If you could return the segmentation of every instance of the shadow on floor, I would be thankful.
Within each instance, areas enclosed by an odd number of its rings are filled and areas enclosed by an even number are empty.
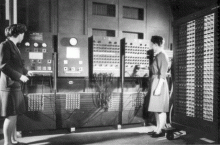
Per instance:
[[[130,128],[118,130],[115,130],[110,127],[108,128],[104,127],[106,128],[85,128],[76,130],[76,132],[72,133],[70,133],[66,130],[62,130],[42,131],[38,131],[32,132],[21,138],[20,137],[18,141],[26,143],[29,145],[63,145],[86,144],[93,144],[100,145],[107,144],[111,145],[132,144],[132,145],[139,144],[137,145],[144,144],[159,144],[163,145],[167,144],[171,145],[172,143],[173,145],[180,144],[210,144],[199,139],[204,136],[200,134],[188,133],[187,135],[179,137],[178,139],[171,140],[167,140],[166,137],[157,138],[153,138],[145,133],[153,128],[149,127],[144,127]],[[3,144],[3,136],[4,135],[0,134],[0,144]]]
[[[133,144],[131,145],[138,144],[160,144],[162,145],[167,144],[171,145],[172,144],[176,145],[177,144],[207,144],[207,142],[203,142],[192,136],[184,136],[174,140],[168,140],[164,137],[158,138],[153,138],[148,135],[145,134],[147,133],[124,132],[116,132],[108,133],[105,132],[101,133],[77,133],[65,134],[58,136],[52,137],[45,139],[40,139],[36,141],[30,141],[26,143],[30,144],[34,144],[37,145],[41,144],[58,145],[63,145],[84,144],[101,144],[99,145],[106,144],[118,145],[125,144]]]
[[[59,145],[63,144],[67,145],[78,144],[88,144],[108,141],[113,140],[121,139],[125,140],[131,138],[139,136],[145,136],[147,135],[143,133],[125,132],[121,132],[115,133],[117,132],[110,133],[106,133],[106,132],[104,133],[89,133],[73,134],[69,134],[53,137],[46,139],[37,141],[29,142],[27,143],[30,144],[39,144],[43,143],[55,145]]]

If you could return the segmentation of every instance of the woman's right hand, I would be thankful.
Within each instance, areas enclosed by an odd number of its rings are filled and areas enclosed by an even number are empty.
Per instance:
[[[29,79],[27,76],[23,75],[20,77],[20,80],[24,83],[26,83]]]

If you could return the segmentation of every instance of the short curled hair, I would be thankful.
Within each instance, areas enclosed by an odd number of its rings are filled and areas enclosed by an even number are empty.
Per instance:
[[[20,34],[25,33],[27,30],[26,26],[23,24],[13,24],[5,28],[5,36],[8,37],[16,37]]]
[[[159,44],[157,45],[160,46],[163,44],[163,37],[159,36],[155,36],[157,35],[151,37],[151,42],[155,44]]]

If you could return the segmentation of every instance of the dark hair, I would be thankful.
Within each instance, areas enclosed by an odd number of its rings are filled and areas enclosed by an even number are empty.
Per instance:
[[[16,37],[20,34],[25,33],[27,30],[26,26],[23,24],[13,24],[5,28],[5,36],[8,37]]]
[[[151,42],[155,44],[155,43],[159,45],[157,46],[161,46],[161,45],[163,42],[163,37],[159,36],[155,36],[157,35],[151,37]]]

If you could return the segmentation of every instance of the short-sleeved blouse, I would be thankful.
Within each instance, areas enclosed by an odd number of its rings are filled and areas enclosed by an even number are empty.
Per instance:
[[[160,52],[155,56],[152,64],[150,68],[150,70],[152,73],[152,75],[158,75],[158,78],[162,78],[165,79],[166,77],[166,76],[168,69],[168,59],[166,55],[162,50],[161,52]]]

